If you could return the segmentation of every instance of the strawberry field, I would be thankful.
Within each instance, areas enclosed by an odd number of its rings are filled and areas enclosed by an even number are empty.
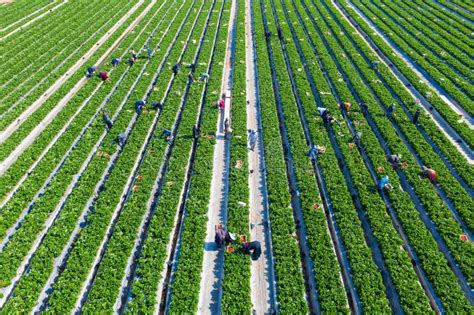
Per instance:
[[[474,313],[474,24],[474,2],[467,0],[253,0],[90,0],[0,1],[0,314],[35,313],[203,314],[438,313]],[[231,233],[220,248],[215,241],[218,223]]]

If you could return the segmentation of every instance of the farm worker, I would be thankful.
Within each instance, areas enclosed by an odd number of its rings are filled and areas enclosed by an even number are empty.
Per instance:
[[[349,102],[344,102],[344,106],[347,113],[348,114],[350,114],[351,107],[351,103]]]
[[[135,109],[137,114],[140,114],[142,112],[143,108],[145,105],[145,101],[142,100],[138,100],[135,104]]]
[[[392,103],[389,107],[388,110],[388,114],[390,117],[393,113],[395,109],[395,104]]]
[[[171,132],[171,131],[167,129],[163,129],[162,131],[162,135],[166,137],[170,137],[172,133]]]
[[[133,48],[131,52],[132,56],[132,57],[134,60],[135,61],[138,59],[138,55]]]
[[[104,81],[109,81],[111,80],[110,77],[108,77],[107,73],[105,71],[101,71],[99,74],[99,77]]]
[[[152,55],[152,51],[150,47],[148,46],[146,46],[148,58],[151,59]]]
[[[317,110],[319,111],[320,115],[320,116],[324,118],[325,116],[329,114],[329,110],[326,108],[322,107],[318,107]]]
[[[223,99],[222,97],[218,102],[218,107],[220,111],[223,111],[225,107],[225,99],[224,101],[225,95],[223,95]]]
[[[112,62],[113,67],[115,67],[122,61],[118,58],[114,58],[113,57]]]
[[[135,62],[135,59],[131,57],[131,58],[128,59],[128,62],[130,66],[133,66]]]
[[[107,129],[110,129],[112,126],[113,125],[109,117],[109,116],[108,112],[104,112],[106,113],[103,113],[103,120],[106,125]]]
[[[157,109],[162,110],[163,108],[163,104],[160,102],[152,102],[151,104],[152,108],[156,110]]]
[[[379,62],[378,64],[378,61],[372,61],[371,63],[371,67],[373,70],[377,70]]]
[[[265,32],[265,36],[268,40],[269,37],[271,37],[272,33],[270,32]]]
[[[318,106],[318,110],[321,116],[322,117],[325,124],[336,121],[330,114],[329,110],[327,108],[319,107]]]
[[[310,159],[315,160],[317,157],[318,152],[319,148],[319,146],[317,145],[313,145],[310,149],[308,153],[308,157],[309,155]]]
[[[217,224],[215,227],[215,244],[216,242],[218,248],[222,248],[225,245],[235,242],[235,235],[232,235],[234,234],[228,232],[222,224]]]
[[[200,77],[201,81],[205,82],[206,83],[208,82],[209,78],[209,74],[207,73],[201,73]]]
[[[418,121],[420,114],[420,109],[418,108],[415,113],[413,117],[412,123],[413,122],[415,124],[419,123],[418,122]]]
[[[254,150],[256,143],[257,138],[257,134],[255,130],[249,129],[248,132],[248,137],[249,147],[251,151],[255,151]]]
[[[125,133],[122,133],[118,135],[117,140],[119,146],[122,147],[123,147],[123,144],[124,146],[126,140],[126,136]]]
[[[391,189],[394,187],[390,184],[389,179],[390,178],[386,175],[379,180],[377,185],[378,189],[383,190],[384,188],[387,189]]]
[[[180,65],[177,63],[173,65],[172,70],[175,75],[178,73]]]
[[[355,133],[353,137],[353,141],[358,145],[360,145],[360,141],[362,136],[362,132],[359,131]]]
[[[259,241],[247,242],[245,235],[242,235],[240,238],[242,242],[242,248],[244,249],[245,253],[251,255],[251,259],[255,261],[258,260],[262,252],[261,247],[261,245]]]
[[[436,172],[432,169],[429,168],[425,166],[423,166],[423,176],[429,179],[432,183],[436,181],[437,176]]]
[[[401,154],[393,154],[386,157],[387,162],[391,163],[393,169],[396,169],[399,165],[401,161]]]
[[[226,137],[227,139],[227,137],[230,133],[230,125],[229,120],[227,117],[224,122],[224,130]]]
[[[193,131],[192,129],[193,134],[193,138],[197,140],[199,137],[199,133],[198,126],[195,124],[193,127]]]
[[[368,110],[368,108],[367,104],[363,103],[360,105],[361,111],[363,114],[366,114]]]
[[[90,75],[94,74],[97,70],[97,67],[93,66],[89,66],[87,70],[88,74]]]

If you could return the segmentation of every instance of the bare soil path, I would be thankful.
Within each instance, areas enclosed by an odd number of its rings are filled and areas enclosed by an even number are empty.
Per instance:
[[[274,283],[273,260],[271,252],[270,227],[269,220],[265,167],[262,138],[261,136],[257,138],[257,144],[254,151],[249,151],[248,157],[249,167],[249,207],[250,211],[249,216],[251,241],[259,241],[262,247],[262,251],[263,255],[256,261],[252,261],[251,266],[251,298],[253,309],[256,314],[271,314],[276,310],[275,301],[275,288]],[[262,128],[260,120],[260,107],[258,101],[258,89],[256,81],[256,54],[252,27],[253,23],[251,11],[251,0],[245,0],[246,54],[247,122],[247,129],[258,130],[258,134],[261,135]]]
[[[224,260],[224,253],[222,249],[218,249],[214,241],[215,231],[215,225],[221,223],[225,223],[227,219],[227,201],[229,181],[230,153],[229,141],[226,139],[223,128],[225,119],[230,117],[232,98],[231,92],[232,88],[232,55],[234,44],[234,33],[236,18],[236,2],[233,0],[230,13],[231,18],[229,23],[226,54],[225,58],[222,83],[221,92],[226,94],[224,111],[220,113],[217,125],[216,138],[213,160],[213,173],[211,185],[211,194],[208,211],[208,217],[207,230],[204,248],[203,269],[201,273],[201,278],[198,309],[198,314],[221,314],[220,303],[222,293],[222,283]]]

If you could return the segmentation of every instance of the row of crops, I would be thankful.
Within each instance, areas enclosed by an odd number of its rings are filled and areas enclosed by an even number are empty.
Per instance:
[[[244,0],[36,1],[32,5],[21,0],[0,7],[0,45],[10,53],[0,66],[0,313],[48,312],[53,313],[171,313],[208,312],[237,314],[254,313],[470,313],[474,311],[474,247],[473,88],[472,8],[462,0],[415,1],[329,0]],[[221,220],[231,232],[251,238],[255,234],[253,222],[262,222],[264,235],[256,236],[266,249],[262,255],[264,271],[239,250],[223,252],[217,261],[207,262],[209,220]],[[216,106],[229,79],[232,98],[230,104],[231,137],[220,137],[219,126],[223,117]],[[204,269],[213,270],[216,281],[207,310],[200,310]],[[221,191],[212,191],[215,152],[225,165],[221,175],[228,185]],[[212,194],[223,195],[222,217],[210,218],[209,206]],[[253,152],[247,149],[247,126],[257,126],[260,148]],[[110,82],[83,75],[91,64],[108,73]],[[437,171],[437,180],[432,182],[421,175],[424,165]],[[400,153],[404,166],[392,167],[385,157]],[[327,108],[334,119],[331,123],[322,119],[319,108]],[[393,189],[378,188],[379,180],[387,175]],[[316,145],[323,149],[313,158],[308,157],[308,149]],[[261,176],[256,186],[251,165],[258,165]],[[257,303],[262,286],[266,290],[265,303]],[[257,190],[263,206],[250,202]],[[215,151],[217,141],[225,141],[224,152]],[[134,50],[139,56],[135,63],[127,62]],[[136,110],[139,99],[146,104],[144,110]],[[111,126],[104,126],[104,112],[109,116]],[[202,73],[209,73],[209,80],[197,80]],[[122,60],[117,66],[111,66],[112,57]],[[422,112],[417,123],[413,123],[417,110]],[[254,110],[249,104],[253,96],[256,100]]]

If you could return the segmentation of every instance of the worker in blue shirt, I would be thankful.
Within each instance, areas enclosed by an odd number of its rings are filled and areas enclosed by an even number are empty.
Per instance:
[[[142,112],[143,108],[145,105],[145,101],[141,100],[137,100],[139,101],[136,101],[135,106],[136,113],[139,114]]]
[[[178,73],[180,65],[177,63],[173,65],[172,70],[175,75]]]
[[[377,184],[377,188],[381,190],[386,189],[391,189],[394,187],[390,184],[389,177],[386,175],[380,179]]]
[[[117,142],[120,147],[124,147],[122,146],[124,145],[126,140],[126,136],[125,133],[120,133],[122,134],[119,134],[117,138]]]
[[[309,159],[315,160],[317,157],[319,146],[317,145],[313,145],[310,149],[308,153],[308,156],[311,158]]]
[[[162,110],[163,108],[163,104],[160,102],[152,102],[151,105],[152,108],[156,110]]]
[[[113,58],[112,61],[112,66],[115,67],[122,61],[118,58]]]
[[[152,51],[150,47],[148,46],[146,46],[147,54],[149,59],[151,59],[152,55]]]
[[[106,113],[103,113],[103,120],[106,125],[106,126],[109,131],[112,126],[113,125],[109,117],[109,116],[108,112],[104,112]]]
[[[207,73],[201,73],[200,78],[200,80],[206,83],[208,82],[209,78],[209,74]]]
[[[89,78],[92,77],[95,72],[97,71],[97,67],[93,66],[89,66],[87,70],[86,78],[87,77]]]

